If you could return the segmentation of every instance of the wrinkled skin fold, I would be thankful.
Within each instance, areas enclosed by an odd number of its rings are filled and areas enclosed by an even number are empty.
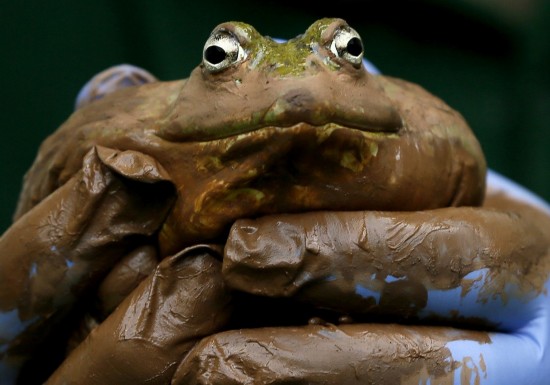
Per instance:
[[[461,115],[422,88],[402,80],[368,73],[360,63],[362,51],[351,59],[342,54],[350,46],[333,46],[355,34],[342,19],[321,19],[303,34],[280,45],[243,22],[222,23],[212,33],[243,50],[243,57],[220,70],[213,71],[206,55],[188,79],[161,83],[145,71],[117,67],[94,78],[79,95],[76,112],[45,141],[25,179],[13,226],[0,237],[0,384],[294,384],[426,384],[545,385],[550,366],[549,339],[550,211],[546,204],[516,196],[517,187],[491,182],[486,192],[486,167],[480,145]]]

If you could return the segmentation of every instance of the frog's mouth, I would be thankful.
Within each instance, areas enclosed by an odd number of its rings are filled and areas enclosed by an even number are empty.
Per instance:
[[[315,105],[311,102],[312,107],[306,107],[308,97],[301,93],[297,94],[291,93],[276,100],[272,105],[247,115],[246,113],[238,113],[227,115],[208,124],[205,118],[200,125],[189,122],[182,127],[182,121],[167,126],[160,134],[161,138],[173,141],[206,141],[217,140],[252,132],[269,127],[278,127],[282,128],[295,126],[299,124],[305,124],[316,127],[321,127],[329,125],[344,128],[356,129],[361,131],[379,133],[396,133],[404,126],[400,115],[393,107],[377,108],[371,109],[363,107],[356,107],[352,109],[347,109],[321,104]]]
[[[312,77],[271,80],[255,77],[244,80],[237,86],[233,84],[209,90],[192,78],[186,83],[168,115],[159,136],[167,140],[175,142],[216,140],[250,132],[267,127],[290,127],[300,123],[316,126],[332,124],[364,131],[392,133],[398,132],[403,126],[403,119],[395,105],[378,82],[371,78],[347,79],[334,78],[332,74],[323,73]],[[197,100],[207,100],[211,103],[198,103]]]

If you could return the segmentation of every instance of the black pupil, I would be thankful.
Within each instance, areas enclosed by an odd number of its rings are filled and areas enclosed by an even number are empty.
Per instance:
[[[226,57],[226,53],[225,50],[218,46],[213,45],[213,46],[208,47],[205,51],[204,55],[206,60],[211,63],[214,64],[218,64],[222,62]]]
[[[363,49],[362,43],[361,42],[359,38],[355,37],[353,37],[348,41],[347,45],[347,49],[348,53],[354,56],[358,56],[362,53]]]

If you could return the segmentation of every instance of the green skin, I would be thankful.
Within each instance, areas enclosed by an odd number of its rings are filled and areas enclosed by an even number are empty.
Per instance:
[[[131,150],[150,156],[162,166],[179,193],[159,236],[162,253],[168,255],[192,244],[225,236],[229,226],[238,218],[281,212],[300,212],[325,209],[352,210],[378,209],[393,210],[413,210],[462,205],[479,205],[483,200],[486,166],[480,145],[461,115],[419,86],[394,78],[369,74],[363,66],[355,65],[329,51],[334,31],[348,25],[341,19],[323,19],[316,22],[302,35],[281,44],[261,35],[251,26],[238,22],[222,23],[213,31],[230,31],[238,40],[246,55],[245,59],[221,71],[211,72],[202,63],[185,80],[153,83],[118,91],[75,112],[42,146],[35,162],[27,175],[15,218],[19,217],[78,172],[85,154],[95,145],[122,151]]]

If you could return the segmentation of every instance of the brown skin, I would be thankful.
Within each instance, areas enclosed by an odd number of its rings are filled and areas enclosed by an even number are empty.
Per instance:
[[[225,283],[235,277],[221,277],[220,259],[229,260],[214,243],[224,243],[235,220],[271,214],[335,210],[381,210],[420,211],[452,206],[480,206],[484,198],[486,165],[480,145],[461,115],[421,87],[395,78],[371,75],[358,63],[335,54],[330,48],[335,34],[349,29],[342,19],[323,19],[313,24],[305,34],[280,45],[258,34],[252,27],[242,23],[223,23],[213,31],[231,35],[243,49],[244,57],[222,69],[212,70],[206,57],[187,79],[170,82],[156,82],[117,91],[76,111],[41,147],[35,162],[27,174],[15,217],[15,224],[0,240],[1,247],[17,240],[21,233],[31,240],[44,227],[44,218],[63,217],[48,227],[61,230],[61,239],[83,239],[84,246],[75,241],[68,242],[68,256],[86,250],[82,271],[95,273],[65,282],[65,261],[60,259],[50,272],[41,271],[40,279],[54,288],[39,310],[33,306],[37,293],[28,276],[34,260],[29,259],[7,295],[0,297],[0,311],[29,309],[24,319],[38,316],[40,320],[9,347],[10,356],[22,361],[37,355],[34,344],[51,335],[52,324],[61,324],[79,297],[98,295],[95,318],[102,322],[69,356],[50,379],[51,385],[69,380],[81,384],[123,383],[154,378],[159,385],[170,380],[185,354],[204,336],[213,335],[178,370],[178,377],[186,377],[186,366],[210,348],[218,330],[239,329],[239,315],[230,317],[228,302],[239,304]],[[127,242],[111,256],[104,252],[121,243],[115,237],[104,237],[101,228],[91,235],[71,234],[75,219],[60,216],[69,207],[78,214],[83,180],[104,181],[115,184],[104,193],[115,201],[101,200],[80,218],[82,228],[95,217],[100,222],[107,211],[123,223],[145,221],[146,216],[130,217],[134,213],[150,210],[150,230],[129,229]],[[55,260],[50,237],[38,238],[31,251],[40,251],[42,260]],[[117,198],[134,191],[141,209],[119,207]],[[2,271],[13,271],[26,250],[1,259]],[[304,297],[312,303],[332,301],[329,295],[313,291]],[[137,366],[141,369],[130,379],[123,369]],[[206,242],[199,253],[182,249]],[[445,362],[446,356],[426,356],[426,361]],[[388,337],[391,329],[375,327],[375,332]],[[64,290],[54,291],[59,279],[52,276],[61,275]],[[282,329],[273,333],[289,340],[293,338]],[[109,357],[128,357],[124,362],[114,363]],[[339,368],[334,368],[335,383],[339,383]],[[83,362],[94,363],[82,371]],[[48,299],[62,297],[62,304]],[[362,333],[355,326],[351,335]],[[445,340],[445,331],[436,337]],[[204,325],[204,314],[211,323]]]

